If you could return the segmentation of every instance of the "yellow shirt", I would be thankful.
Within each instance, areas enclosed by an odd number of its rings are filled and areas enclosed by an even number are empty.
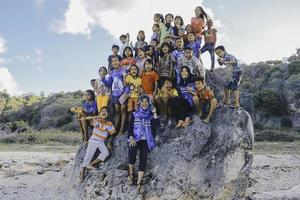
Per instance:
[[[139,88],[140,88],[142,83],[142,79],[140,77],[134,78],[133,79],[132,75],[127,75],[125,79],[125,81],[129,86],[130,88],[130,84],[134,85],[134,87],[133,91],[131,87],[130,90],[130,97],[137,98],[139,97]]]
[[[170,90],[171,94],[173,94],[175,96],[179,96],[178,91],[174,88]],[[161,96],[159,97],[163,97],[163,95],[161,91],[159,95]]]

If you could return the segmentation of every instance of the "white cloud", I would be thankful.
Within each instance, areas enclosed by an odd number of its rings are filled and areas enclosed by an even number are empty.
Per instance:
[[[0,54],[5,53],[7,49],[6,44],[6,42],[4,38],[0,35]]]
[[[11,95],[21,95],[22,93],[22,92],[19,88],[17,83],[14,78],[11,74],[8,69],[4,67],[0,67],[0,91],[5,90]]]
[[[42,72],[43,71],[41,65],[43,61],[43,53],[40,49],[36,48],[33,53],[25,55],[18,55],[13,57],[13,59],[10,59],[9,62],[13,62],[19,60],[17,61],[30,62],[28,63],[32,64],[33,68],[40,72]]]

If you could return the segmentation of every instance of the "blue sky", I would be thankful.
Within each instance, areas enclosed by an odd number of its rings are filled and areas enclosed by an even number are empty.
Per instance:
[[[300,6],[300,1],[294,0],[283,1],[279,0],[206,0],[202,1],[190,0],[183,1],[177,0],[153,1],[122,0],[0,0],[0,90],[7,89],[9,93],[16,94],[45,91],[46,93],[62,91],[72,91],[89,88],[89,79],[97,77],[97,68],[105,64],[110,51],[111,45],[118,42],[116,38],[119,34],[129,32],[134,40],[139,29],[145,29],[148,34],[151,28],[153,12],[157,12],[178,14],[184,17],[186,24],[193,15],[195,5],[203,5],[213,18],[219,34],[218,44],[224,44],[229,51],[247,63],[271,59],[280,59],[293,53],[296,47],[300,47],[300,27],[298,26],[300,14],[297,10]]]

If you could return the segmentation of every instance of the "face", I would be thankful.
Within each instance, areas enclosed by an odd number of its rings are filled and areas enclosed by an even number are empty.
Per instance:
[[[196,16],[199,17],[201,13],[202,13],[200,8],[198,6],[194,11]]]
[[[162,51],[164,54],[168,54],[169,52],[169,47],[166,45],[164,45],[162,49]]]
[[[150,44],[152,46],[155,48],[157,46],[157,42],[155,41],[151,41]]]
[[[193,55],[193,51],[189,49],[186,49],[184,53],[186,58],[191,59]]]
[[[164,40],[164,42],[169,43],[171,43],[171,38],[170,37],[166,37]]]
[[[183,48],[183,39],[180,39],[176,40],[176,48],[181,49]]]
[[[152,54],[153,56],[153,48],[151,46],[146,52],[146,54],[151,56]]]
[[[188,41],[190,42],[194,42],[195,38],[195,36],[191,33],[189,33],[188,36]]]
[[[131,66],[130,69],[130,73],[132,76],[136,76],[138,72],[137,67],[135,66]]]
[[[126,40],[126,38],[125,37],[121,37],[120,40],[122,44],[125,44]]]
[[[100,113],[100,117],[104,119],[106,119],[108,116],[108,110],[106,108],[102,108],[104,109],[101,109]]]
[[[184,30],[180,29],[179,31],[178,29],[178,34],[180,37],[184,36],[185,32]]]
[[[95,87],[96,81],[91,81],[90,83],[93,88]]]
[[[189,76],[188,70],[185,68],[184,67],[181,71],[181,77],[184,79],[188,78]]]
[[[139,32],[138,36],[139,40],[141,40],[145,38],[145,36],[143,32]]]
[[[160,20],[160,16],[156,15],[154,15],[154,22],[159,22]]]
[[[188,33],[192,32],[192,27],[189,23],[188,25],[186,25],[185,29],[187,32]]]
[[[115,47],[111,49],[113,50],[112,51],[115,56],[118,52],[119,50],[119,49]]]
[[[202,90],[204,87],[203,83],[200,81],[195,81],[195,88],[198,90]]]
[[[153,66],[151,66],[153,65],[147,62],[145,62],[145,69],[147,72],[152,71]]]
[[[175,18],[174,23],[176,25],[181,25],[181,23],[182,23],[180,18]]]
[[[114,69],[118,69],[120,64],[120,63],[117,57],[114,57],[111,62],[112,65]]]
[[[92,98],[89,92],[86,92],[85,95],[85,100],[90,101]]]
[[[225,54],[225,52],[220,49],[217,49],[216,52],[215,52],[218,57],[224,58]]]
[[[147,98],[143,98],[141,101],[141,105],[140,103],[141,108],[145,110],[149,107],[149,103]]]
[[[132,57],[132,52],[128,47],[127,49],[126,47],[125,52],[126,57]]]
[[[159,31],[159,27],[154,24],[152,27],[152,31],[154,32],[158,32]]]
[[[99,71],[99,76],[101,77],[105,77],[107,74],[107,72],[105,68],[101,68]]]
[[[213,25],[213,21],[211,20],[210,19],[207,23],[208,28],[209,27],[212,27]]]
[[[142,59],[143,58],[145,57],[145,52],[143,50],[139,49],[138,52],[138,57]]]
[[[172,82],[168,81],[165,81],[164,86],[167,90],[171,90],[172,88]]]
[[[173,17],[171,15],[167,15],[166,18],[165,18],[167,23],[172,23],[173,21]]]

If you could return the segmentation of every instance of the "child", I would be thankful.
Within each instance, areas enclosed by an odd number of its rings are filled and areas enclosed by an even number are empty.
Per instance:
[[[161,115],[161,119],[164,120],[168,118],[169,103],[171,99],[179,96],[178,93],[178,91],[173,87],[172,80],[169,78],[165,78],[163,84],[163,86],[158,90],[158,94],[155,97],[155,102],[157,106],[159,109]]]
[[[113,57],[112,60],[112,64],[114,68],[111,75],[112,81],[112,102],[114,106],[115,110],[115,125],[118,133],[121,134],[123,133],[126,115],[126,105],[120,105],[119,99],[122,94],[123,94],[124,90],[124,86],[123,82],[125,79],[126,73],[126,69],[120,66],[120,63],[118,57]]]
[[[178,66],[180,58],[184,56],[183,42],[183,38],[180,37],[175,40],[176,47],[174,51],[173,50],[172,54],[174,57],[176,61],[175,72],[176,70],[176,80],[178,84],[180,79],[180,77],[179,79],[180,75],[180,67]]]
[[[142,86],[143,92],[147,94],[152,102],[154,101],[154,97],[155,97],[157,93],[159,76],[158,75],[153,69],[153,63],[151,59],[147,59],[144,64],[144,70],[141,76],[142,80]]]
[[[107,73],[107,69],[104,67],[100,67],[100,68],[98,71],[100,78],[97,79],[95,85],[95,90],[97,97],[96,96],[98,110],[99,112],[102,107],[106,107],[108,106],[108,102],[111,94],[111,91],[112,79],[106,77]]]
[[[100,115],[93,119],[93,127],[94,125],[93,133],[89,141],[84,160],[82,164],[82,169],[80,175],[80,181],[83,182],[85,178],[86,168],[92,169],[96,169],[95,168],[99,163],[104,161],[108,156],[109,152],[105,144],[105,142],[107,138],[115,133],[115,129],[112,123],[113,122],[107,121],[108,114],[108,110],[107,107],[102,107],[99,114]],[[97,149],[99,149],[100,153],[96,160],[95,159],[92,163],[91,161]]]
[[[184,56],[181,57],[178,62],[178,67],[180,68],[183,66],[188,66],[190,70],[194,77],[201,77],[205,79],[205,70],[199,59],[197,59],[194,55],[193,57],[193,52],[192,48],[188,47],[187,47],[185,48],[184,49]]]
[[[168,13],[165,17],[165,23],[164,25],[159,28],[161,28],[160,31],[160,41],[161,43],[164,42],[165,38],[167,35],[171,35],[173,29],[172,25],[171,25],[174,19],[174,16],[172,14]]]
[[[201,46],[200,43],[195,40],[195,36],[194,33],[189,33],[187,39],[187,44],[186,42],[185,47],[188,47],[193,49],[193,54],[196,58],[200,59],[200,50]]]
[[[156,111],[155,107],[151,105],[149,97],[146,95],[142,95],[139,100],[138,107],[137,111],[133,113],[130,121],[128,129],[129,145],[128,153],[129,159],[129,164],[128,177],[127,181],[130,186],[134,183],[134,166],[136,162],[137,153],[139,150],[139,168],[137,182],[137,186],[139,193],[143,193],[145,189],[142,180],[147,166],[148,154],[155,146],[155,141],[154,137],[158,123]]]
[[[189,69],[190,68],[186,66],[182,66],[184,67],[181,67],[180,76],[180,81],[178,85],[179,93],[180,93],[180,97],[174,98],[170,101],[171,112],[172,114],[175,118],[177,122],[177,124],[176,128],[185,127],[189,125],[190,125],[191,121],[190,117],[193,111],[193,99],[192,92],[194,92],[194,88],[193,77]]]
[[[170,44],[166,43],[163,43],[161,47],[162,55],[160,59],[159,65],[157,70],[160,78],[160,86],[161,88],[162,84],[166,78],[170,78],[170,79],[174,80],[175,76],[174,69],[175,64],[176,66],[176,61],[172,54],[171,53],[171,48]]]
[[[160,39],[161,31],[165,26],[164,22],[164,18],[162,14],[158,13],[155,13],[153,18],[154,22],[154,24],[158,24],[159,26],[159,40],[156,41],[158,42],[157,45],[160,43]],[[152,38],[151,41],[153,40]]]
[[[196,78],[195,81],[195,86],[196,90],[193,94],[193,100],[198,112],[199,112],[200,116],[203,120],[204,123],[209,123],[211,117],[215,110],[217,106],[217,101],[212,90],[208,87],[205,86],[204,79],[202,78]]]
[[[146,59],[146,54],[144,48],[140,48],[137,50],[138,58],[138,62],[137,60],[136,64],[139,70],[139,74],[138,74],[140,77],[144,68],[144,64],[147,58]]]
[[[119,46],[117,45],[113,45],[112,48],[112,56],[111,54],[108,58],[108,69],[110,74],[113,69],[112,64],[111,66],[111,61],[112,57],[117,56],[118,56],[119,59],[121,59],[121,57],[122,56],[118,55],[119,50]]]
[[[191,19],[191,23],[193,32],[195,35],[196,39],[200,44],[201,46],[202,35],[203,29],[205,26],[205,17],[207,21],[208,17],[209,18],[208,16],[202,7],[199,6],[195,8],[195,17],[192,17]]]
[[[179,30],[184,30],[184,24],[183,20],[181,16],[176,16],[174,20],[174,26],[172,30],[172,34],[174,38],[178,38],[179,36]]]
[[[71,111],[77,113],[78,113],[79,122],[82,135],[83,142],[86,144],[88,140],[88,127],[91,126],[92,126],[92,117],[98,114],[98,110],[97,105],[95,99],[95,95],[94,91],[90,90],[87,90],[85,93],[85,101],[84,99],[82,108],[74,107],[71,108]]]
[[[147,44],[147,42],[145,40],[145,32],[142,30],[141,29],[138,33],[137,37],[137,41],[133,47],[132,42],[130,43],[131,47],[135,52],[135,57],[137,57],[137,49],[142,48],[144,48]]]
[[[204,39],[205,43],[203,47],[201,49],[201,54],[202,54],[207,51],[209,51],[211,58],[211,69],[210,69],[213,73],[214,69],[215,59],[215,46],[217,37],[216,32],[217,34],[217,30],[213,28],[212,29],[213,23],[214,22],[210,19],[208,19],[207,22],[207,30],[203,31]]]
[[[131,90],[130,91],[127,106],[127,110],[129,114],[129,118],[131,115],[131,113],[137,109],[138,98],[140,93],[141,88],[142,80],[139,76],[139,68],[136,66],[138,65],[131,65],[129,71],[129,72],[125,79],[125,85],[130,87],[131,85],[133,86]]]
[[[233,107],[237,108],[240,106],[239,99],[240,98],[239,85],[241,81],[242,77],[242,68],[237,59],[232,55],[227,53],[224,46],[218,46],[215,50],[216,53],[218,57],[218,61],[220,65],[225,65],[228,67],[232,67],[232,78],[233,79],[226,81],[225,85],[224,94],[225,94],[223,100],[227,106],[231,104],[230,99],[230,91],[234,91],[234,96],[235,102]]]
[[[192,33],[192,28],[191,24],[187,24],[185,27],[186,34],[183,36],[184,43],[185,45],[188,41],[188,34],[191,33]]]
[[[133,56],[133,52],[131,48],[132,47],[125,47],[122,61],[121,62],[121,66],[127,70],[128,71],[130,66],[136,64],[136,60]]]
[[[124,53],[125,47],[128,47],[129,45],[130,37],[128,32],[126,35],[122,34],[119,39],[120,39],[120,40],[122,44],[121,48],[120,49],[120,55],[123,55]]]
[[[156,50],[154,49],[156,48],[150,45],[147,45],[145,49],[146,54],[146,58],[149,59],[151,59],[153,64],[153,67],[157,65],[155,64],[159,62],[159,52]]]
[[[159,41],[159,37],[160,33],[159,32],[160,28],[159,24],[155,23],[154,23],[152,27],[153,35],[152,33],[151,40],[155,39],[155,40]]]

